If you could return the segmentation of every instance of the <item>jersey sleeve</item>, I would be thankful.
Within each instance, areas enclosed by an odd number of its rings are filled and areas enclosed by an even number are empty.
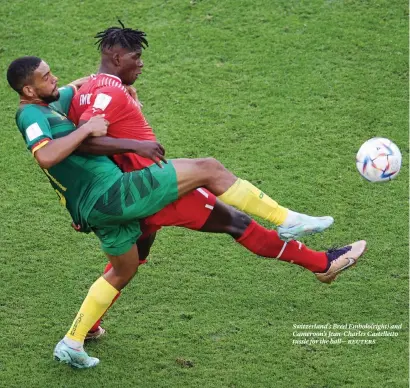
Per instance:
[[[26,143],[27,147],[33,154],[39,149],[47,144],[53,138],[51,133],[51,129],[48,121],[44,114],[40,110],[35,107],[25,107],[21,112],[16,119],[17,125]]]
[[[63,113],[67,115],[69,111],[71,102],[76,92],[76,89],[74,85],[69,84],[69,85],[59,88],[60,96],[58,101],[62,109]]]
[[[90,104],[86,110],[82,114],[78,121],[88,121],[92,117],[103,114],[105,119],[111,124],[112,124],[122,118],[121,112],[129,102],[129,100],[125,92],[121,88],[113,87],[105,87],[100,89],[91,96]]]

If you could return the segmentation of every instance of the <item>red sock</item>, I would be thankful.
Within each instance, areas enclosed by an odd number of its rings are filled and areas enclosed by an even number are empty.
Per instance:
[[[323,272],[327,269],[328,260],[325,252],[320,252],[309,249],[303,244],[297,241],[291,241],[286,243],[280,239],[277,232],[273,230],[268,230],[252,220],[242,236],[235,241],[257,255],[269,258],[273,258],[299,265],[313,272]]]

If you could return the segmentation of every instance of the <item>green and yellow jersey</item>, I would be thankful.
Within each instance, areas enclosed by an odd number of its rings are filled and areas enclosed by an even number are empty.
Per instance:
[[[84,155],[74,153],[49,169],[43,169],[49,180],[59,197],[62,204],[65,205],[75,223],[81,225],[83,231],[90,231],[87,222],[88,215],[99,198],[108,191],[111,186],[123,176],[122,172],[107,156]],[[69,86],[59,89],[60,95],[59,100],[49,105],[29,104],[20,107],[16,115],[16,123],[29,149],[33,154],[50,141],[68,135],[76,129],[75,125],[66,117],[75,90]]]

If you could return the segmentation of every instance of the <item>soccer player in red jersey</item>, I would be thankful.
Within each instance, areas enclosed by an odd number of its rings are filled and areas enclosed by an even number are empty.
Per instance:
[[[293,212],[278,205],[276,214],[271,214],[269,220],[278,225],[278,232],[266,229],[240,211],[222,202],[207,190],[198,188],[151,216],[141,221],[142,235],[137,243],[141,263],[145,261],[157,231],[163,226],[179,226],[204,232],[227,233],[248,250],[260,256],[278,259],[299,265],[315,273],[318,279],[323,282],[330,282],[343,270],[348,268],[354,262],[349,260],[357,254],[357,242],[336,250],[324,252],[313,251],[294,239],[310,234],[322,231],[331,225],[334,220],[330,217],[315,218]],[[159,161],[151,154],[141,156],[134,153],[133,140],[141,140],[152,141],[154,155],[156,147],[160,147],[153,131],[143,115],[139,101],[131,97],[129,86],[133,84],[142,71],[143,63],[141,57],[142,51],[148,44],[142,31],[127,28],[112,27],[96,35],[101,53],[101,62],[98,74],[93,76],[81,88],[72,101],[68,117],[79,127],[96,115],[103,114],[109,125],[107,135],[111,138],[98,138],[87,140],[83,146],[82,151],[108,154],[124,172],[143,169]],[[99,336],[102,332],[98,321],[89,336],[91,338]],[[232,190],[254,190],[245,184],[244,187],[233,187]],[[233,204],[245,212],[247,204]],[[264,193],[257,192],[263,197]],[[111,267],[107,265],[106,271]]]

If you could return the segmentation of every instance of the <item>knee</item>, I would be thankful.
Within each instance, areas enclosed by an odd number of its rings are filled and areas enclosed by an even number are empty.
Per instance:
[[[150,252],[150,250],[155,240],[156,234],[156,232],[154,232],[145,239],[137,242],[137,244],[139,260],[140,261],[146,260]]]
[[[210,167],[211,168],[216,171],[221,171],[225,170],[225,168],[222,163],[218,160],[212,157],[208,157],[210,158],[206,158],[207,161]]]
[[[233,212],[231,222],[229,233],[233,238],[237,239],[241,237],[251,222],[251,218],[247,215],[235,209]]]
[[[197,165],[198,169],[199,169],[205,173],[208,174],[213,177],[219,173],[225,170],[225,169],[221,162],[220,162],[216,159],[212,157],[207,157],[209,158],[205,158],[197,159]]]
[[[139,259],[138,255],[136,255],[131,258],[133,259],[123,260],[123,261],[112,266],[111,270],[113,275],[114,276],[120,281],[124,282],[128,282],[136,273],[138,269],[139,265]]]
[[[129,263],[126,265],[122,266],[119,268],[113,268],[115,276],[120,280],[127,283],[129,280],[133,278],[137,271],[139,266],[139,260],[136,260],[131,263]]]

